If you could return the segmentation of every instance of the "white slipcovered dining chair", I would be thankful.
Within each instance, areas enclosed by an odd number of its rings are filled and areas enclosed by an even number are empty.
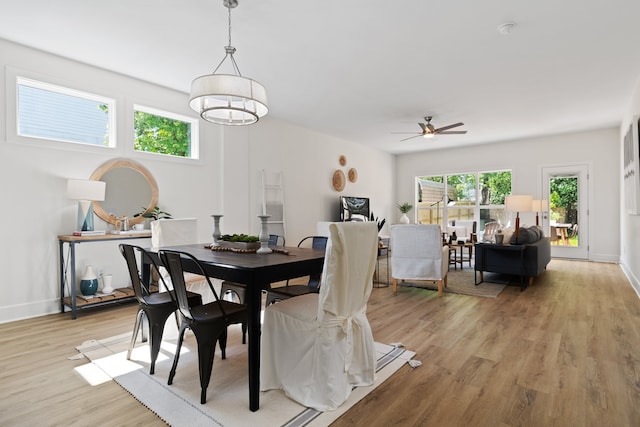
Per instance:
[[[269,306],[265,309],[262,333],[261,366],[261,390],[281,389],[292,399],[305,406],[321,411],[334,410],[348,398],[354,386],[367,386],[373,384],[375,377],[376,359],[373,336],[366,314],[367,301],[371,293],[378,244],[377,225],[372,222],[346,222],[329,225],[330,237],[327,245],[319,295],[312,293],[289,299]]]
[[[390,233],[391,271],[393,293],[397,294],[397,284],[398,280],[432,281],[437,283],[439,296],[443,296],[443,289],[447,284],[447,276],[449,264],[449,247],[442,244],[440,225],[430,224],[400,225],[391,225]]]
[[[151,239],[152,248],[156,250],[160,248],[167,247],[198,243],[197,230],[197,218],[175,218],[173,219],[158,219],[150,223],[152,236]],[[204,305],[215,300],[213,296],[206,280],[203,276],[197,274],[185,272],[185,281],[188,291],[201,294]],[[172,286],[169,274],[163,267],[160,267],[160,272],[168,286]]]

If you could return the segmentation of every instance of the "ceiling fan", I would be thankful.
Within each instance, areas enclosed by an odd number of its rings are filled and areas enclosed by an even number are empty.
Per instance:
[[[400,140],[404,141],[421,136],[427,138],[431,138],[436,135],[457,134],[466,134],[468,131],[450,131],[450,129],[464,125],[460,122],[438,128],[436,128],[431,124],[432,116],[425,116],[426,123],[418,123],[418,124],[422,130],[422,132],[410,137]],[[408,132],[393,132],[399,134],[408,134]]]

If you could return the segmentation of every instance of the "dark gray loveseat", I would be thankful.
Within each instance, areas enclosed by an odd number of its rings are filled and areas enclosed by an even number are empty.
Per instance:
[[[483,272],[490,272],[521,276],[522,284],[531,284],[534,278],[541,274],[545,269],[551,258],[550,253],[550,241],[548,237],[544,237],[540,231],[534,231],[530,229],[521,228],[519,240],[523,244],[508,244],[502,245],[479,243],[475,245],[475,270],[480,276],[478,283],[483,281]]]

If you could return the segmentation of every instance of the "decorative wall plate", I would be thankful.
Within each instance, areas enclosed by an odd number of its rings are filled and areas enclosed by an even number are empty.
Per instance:
[[[345,186],[345,174],[340,170],[336,170],[333,175],[332,179],[332,183],[334,190],[339,191],[339,192],[343,190]]]
[[[357,180],[358,174],[356,169],[355,168],[351,168],[348,172],[348,178],[350,182],[355,183]]]
[[[339,158],[339,163],[341,166],[345,166],[347,162],[347,160],[345,156],[343,155],[342,154]]]

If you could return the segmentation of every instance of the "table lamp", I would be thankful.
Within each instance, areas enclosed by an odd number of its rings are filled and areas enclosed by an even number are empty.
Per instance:
[[[541,200],[537,200],[533,199],[532,202],[531,210],[535,212],[536,212],[536,226],[539,226],[539,213],[548,211],[548,201],[543,199]]]
[[[77,231],[94,231],[93,210],[93,201],[104,201],[105,195],[106,183],[102,181],[84,180],[69,179],[67,183],[67,197],[71,199],[78,200]]]
[[[519,231],[520,226],[519,219],[519,212],[527,212],[531,211],[533,201],[532,196],[526,195],[509,195],[505,197],[505,209],[510,212],[516,212],[516,218],[514,235],[516,244],[518,243]]]

